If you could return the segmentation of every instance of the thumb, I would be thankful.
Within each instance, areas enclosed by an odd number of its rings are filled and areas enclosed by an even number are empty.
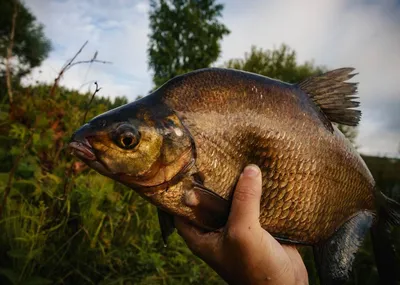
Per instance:
[[[228,220],[228,224],[230,225],[234,224],[240,226],[247,226],[255,223],[259,223],[260,207],[260,203],[262,191],[262,177],[260,169],[255,165],[248,165],[244,170],[240,177],[233,195],[233,199],[230,214]]]

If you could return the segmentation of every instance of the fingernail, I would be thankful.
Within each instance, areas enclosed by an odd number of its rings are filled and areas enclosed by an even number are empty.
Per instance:
[[[256,177],[260,172],[259,168],[255,165],[248,165],[248,167],[247,165],[243,171],[243,176],[252,177]]]

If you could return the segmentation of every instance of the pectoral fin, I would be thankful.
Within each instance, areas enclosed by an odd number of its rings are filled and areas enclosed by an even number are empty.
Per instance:
[[[319,275],[321,285],[335,285],[344,284],[348,279],[356,253],[361,245],[373,222],[374,217],[372,213],[365,211],[357,213],[358,214],[346,222],[329,240],[324,243],[314,247],[314,256]]]
[[[175,228],[173,218],[173,216],[158,208],[157,207],[158,214],[158,218],[161,232],[163,241],[165,246],[167,245],[167,241],[168,237],[172,234]]]
[[[184,199],[185,204],[193,209],[197,221],[204,227],[209,230],[213,230],[218,229],[224,226],[228,218],[230,207],[230,202],[214,192],[199,184],[194,181],[191,186],[187,188]]]

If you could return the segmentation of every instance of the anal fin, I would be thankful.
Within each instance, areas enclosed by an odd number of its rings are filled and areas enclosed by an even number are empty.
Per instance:
[[[343,284],[348,280],[352,267],[355,255],[362,244],[366,235],[369,231],[374,219],[374,215],[371,212],[364,211],[359,212],[344,224],[335,232],[331,238],[322,244],[314,246],[314,256],[320,280],[320,285],[338,285]]]
[[[159,223],[162,237],[165,247],[167,244],[168,237],[172,234],[175,228],[174,223],[173,216],[158,208],[157,207],[158,217]]]

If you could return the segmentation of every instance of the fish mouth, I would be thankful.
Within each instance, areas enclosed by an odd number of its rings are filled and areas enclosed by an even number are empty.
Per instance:
[[[106,166],[102,164],[96,156],[96,155],[93,149],[87,140],[83,140],[85,141],[73,141],[69,143],[69,147],[71,151],[71,154],[77,157],[85,163],[90,167],[94,169],[101,174],[106,176],[109,177],[113,178],[114,173],[111,172]]]
[[[85,141],[80,142],[76,141],[73,141],[69,143],[69,147],[71,151],[71,155],[72,154],[85,161],[94,161],[97,159],[93,149],[86,139]]]

